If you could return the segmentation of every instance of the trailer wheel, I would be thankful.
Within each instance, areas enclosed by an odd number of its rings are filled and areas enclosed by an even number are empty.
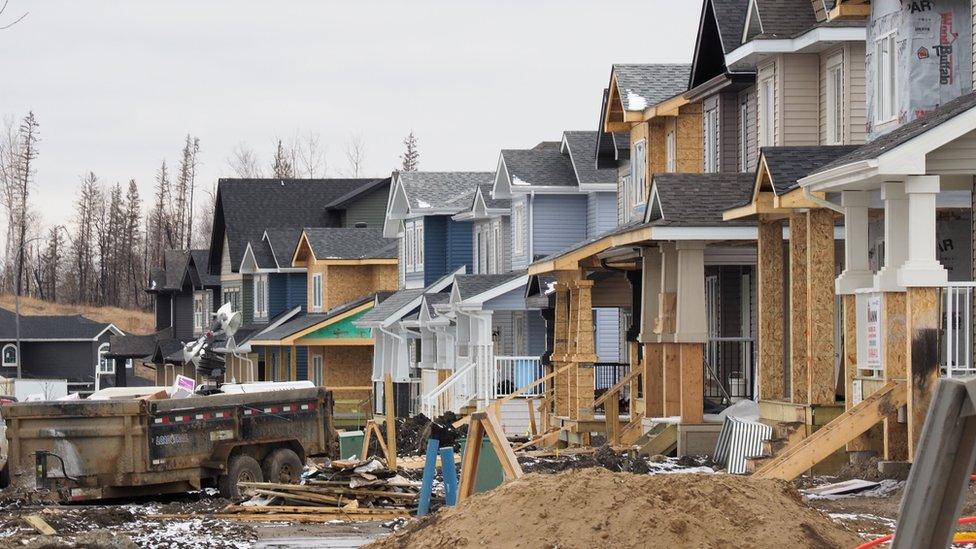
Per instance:
[[[247,455],[241,454],[232,458],[226,475],[222,475],[218,480],[218,485],[220,493],[223,497],[230,499],[240,499],[241,493],[237,483],[242,482],[263,482],[264,479],[260,465],[255,459]]]
[[[263,462],[262,469],[265,479],[269,482],[288,484],[296,484],[300,482],[301,477],[304,467],[300,458],[293,450],[286,448],[281,448],[268,455]]]

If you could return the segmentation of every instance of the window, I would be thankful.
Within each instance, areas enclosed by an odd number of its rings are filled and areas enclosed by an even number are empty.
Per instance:
[[[739,128],[739,172],[748,171],[748,99],[744,96],[740,101],[738,118]]]
[[[666,136],[666,171],[670,173],[676,172],[676,137],[674,131],[669,131]]]
[[[422,220],[418,220],[416,223],[416,232],[415,236],[416,244],[416,260],[417,270],[423,270],[424,264],[424,226]]]
[[[520,253],[524,252],[525,240],[525,204],[520,202],[513,206],[512,213],[513,249],[515,253]]]
[[[843,72],[843,58],[840,53],[828,59],[827,64],[825,85],[826,89],[825,107],[826,113],[826,144],[830,145],[843,144],[843,99],[844,95]]]
[[[255,275],[253,279],[254,298],[254,317],[264,318],[268,316],[268,279],[267,275]]]
[[[633,217],[633,210],[630,201],[633,194],[632,185],[632,178],[629,174],[621,178],[620,191],[624,203],[623,210],[623,219],[625,223]]]
[[[896,34],[892,33],[879,39],[875,45],[875,80],[876,93],[875,98],[875,117],[877,122],[881,123],[890,121],[896,118],[898,97],[896,84],[897,80],[897,68],[895,44]]]
[[[646,150],[646,140],[641,140],[634,143],[631,166],[631,191],[629,207],[632,209],[644,203],[644,190],[646,186],[647,159]]]
[[[414,251],[414,227],[412,222],[407,224],[405,231],[405,251],[407,272],[412,272],[415,270]]]
[[[422,220],[414,220],[406,223],[405,228],[405,252],[406,256],[407,272],[413,272],[422,271],[424,262],[423,253],[423,227]]]
[[[316,311],[321,311],[323,307],[323,277],[322,273],[313,273],[312,278],[312,309]]]
[[[767,78],[761,82],[760,87],[761,119],[759,123],[759,143],[761,147],[774,145],[775,135],[775,103],[773,78]]]
[[[6,344],[2,350],[2,366],[7,367],[15,367],[18,365],[17,348],[15,344]]]
[[[210,319],[212,315],[212,294],[208,291],[198,291],[193,294],[194,304],[194,327],[193,325],[194,333],[199,334],[203,333],[210,329]]]
[[[233,287],[229,288],[224,288],[222,302],[231,304],[233,311],[238,312],[242,311],[241,300],[241,289],[238,287]]]
[[[707,173],[713,173],[718,171],[718,140],[719,124],[718,109],[714,108],[705,112],[704,119],[704,171]]]
[[[98,374],[104,374],[109,375],[115,373],[115,368],[114,361],[111,359],[106,357],[109,351],[109,343],[102,343],[98,349]]]
[[[489,269],[492,274],[496,274],[499,272],[498,259],[498,247],[500,240],[500,228],[497,220],[493,227],[492,232],[491,245],[489,255]]]
[[[310,375],[310,380],[317,386],[324,386],[324,361],[322,355],[317,354],[311,356],[312,364]]]

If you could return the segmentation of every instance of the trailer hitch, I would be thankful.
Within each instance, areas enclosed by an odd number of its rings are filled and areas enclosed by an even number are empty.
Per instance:
[[[60,462],[63,476],[54,478],[62,478],[77,482],[78,479],[68,476],[65,463],[62,457],[52,452],[45,450],[39,450],[35,452],[35,462],[36,484],[37,488],[52,489],[51,477],[48,474],[48,457],[54,457]]]

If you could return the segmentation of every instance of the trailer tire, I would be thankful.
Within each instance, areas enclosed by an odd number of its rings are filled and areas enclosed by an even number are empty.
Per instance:
[[[241,493],[237,482],[263,482],[264,479],[261,467],[255,459],[247,455],[240,454],[233,457],[230,462],[227,474],[219,477],[218,481],[218,485],[221,496],[229,499],[236,500],[241,498]]]
[[[281,448],[269,454],[264,460],[262,466],[262,470],[265,479],[269,482],[288,484],[299,484],[304,467],[300,458],[293,450],[286,448]]]

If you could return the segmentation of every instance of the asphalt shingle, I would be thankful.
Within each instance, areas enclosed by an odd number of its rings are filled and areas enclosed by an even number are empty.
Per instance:
[[[565,131],[564,136],[565,142],[569,150],[570,157],[580,184],[586,184],[615,183],[617,179],[617,170],[612,168],[598,169],[596,159],[598,136],[598,131]]]
[[[851,153],[859,148],[855,145],[835,145],[825,146],[762,147],[761,152],[762,160],[768,169],[775,193],[780,196],[798,187],[798,180],[812,173],[835,160]]]
[[[110,324],[93,321],[80,315],[58,315],[44,316],[20,315],[20,336],[22,340],[57,340],[80,339],[93,339],[107,328]],[[0,340],[13,340],[17,338],[16,317],[15,312],[5,309],[0,309]]]
[[[448,209],[457,213],[469,207],[476,188],[480,185],[491,183],[494,177],[494,172],[402,172],[397,175],[408,199],[411,211],[430,209]]]
[[[647,108],[686,91],[690,76],[691,64],[614,64],[613,70],[616,77],[617,91],[626,111],[642,111]]]
[[[392,315],[415,300],[420,298],[424,293],[424,288],[418,288],[414,289],[406,289],[398,291],[381,301],[372,309],[359,318],[357,323],[384,322]]]
[[[270,249],[272,262],[276,262],[276,265],[281,268],[286,268],[291,266],[294,253],[297,247],[302,228],[273,228],[265,231],[265,238]]]
[[[751,197],[755,178],[751,172],[731,172],[729,173],[674,173],[656,174],[653,179],[653,188],[661,209],[662,220],[649,216],[649,222],[658,221],[658,225],[703,226],[718,225],[729,225],[723,219],[724,211],[748,201]],[[649,207],[649,214],[654,214],[654,209]]]
[[[364,228],[306,228],[304,232],[315,256],[319,260],[332,259],[396,258],[396,240],[384,238],[382,229]]]
[[[511,182],[513,186],[574,186],[578,184],[572,162],[568,155],[564,155],[559,151],[558,142],[556,147],[544,146],[538,146],[532,149],[503,149],[501,154]]]
[[[728,54],[740,45],[750,0],[710,0],[721,39],[724,53]]]
[[[457,275],[454,282],[462,301],[486,292],[501,285],[527,274],[527,270],[518,270],[500,274],[479,274]]]
[[[817,26],[816,16],[812,4],[809,0],[755,0],[761,21],[762,33],[756,38],[769,39],[788,38],[807,31]]]

